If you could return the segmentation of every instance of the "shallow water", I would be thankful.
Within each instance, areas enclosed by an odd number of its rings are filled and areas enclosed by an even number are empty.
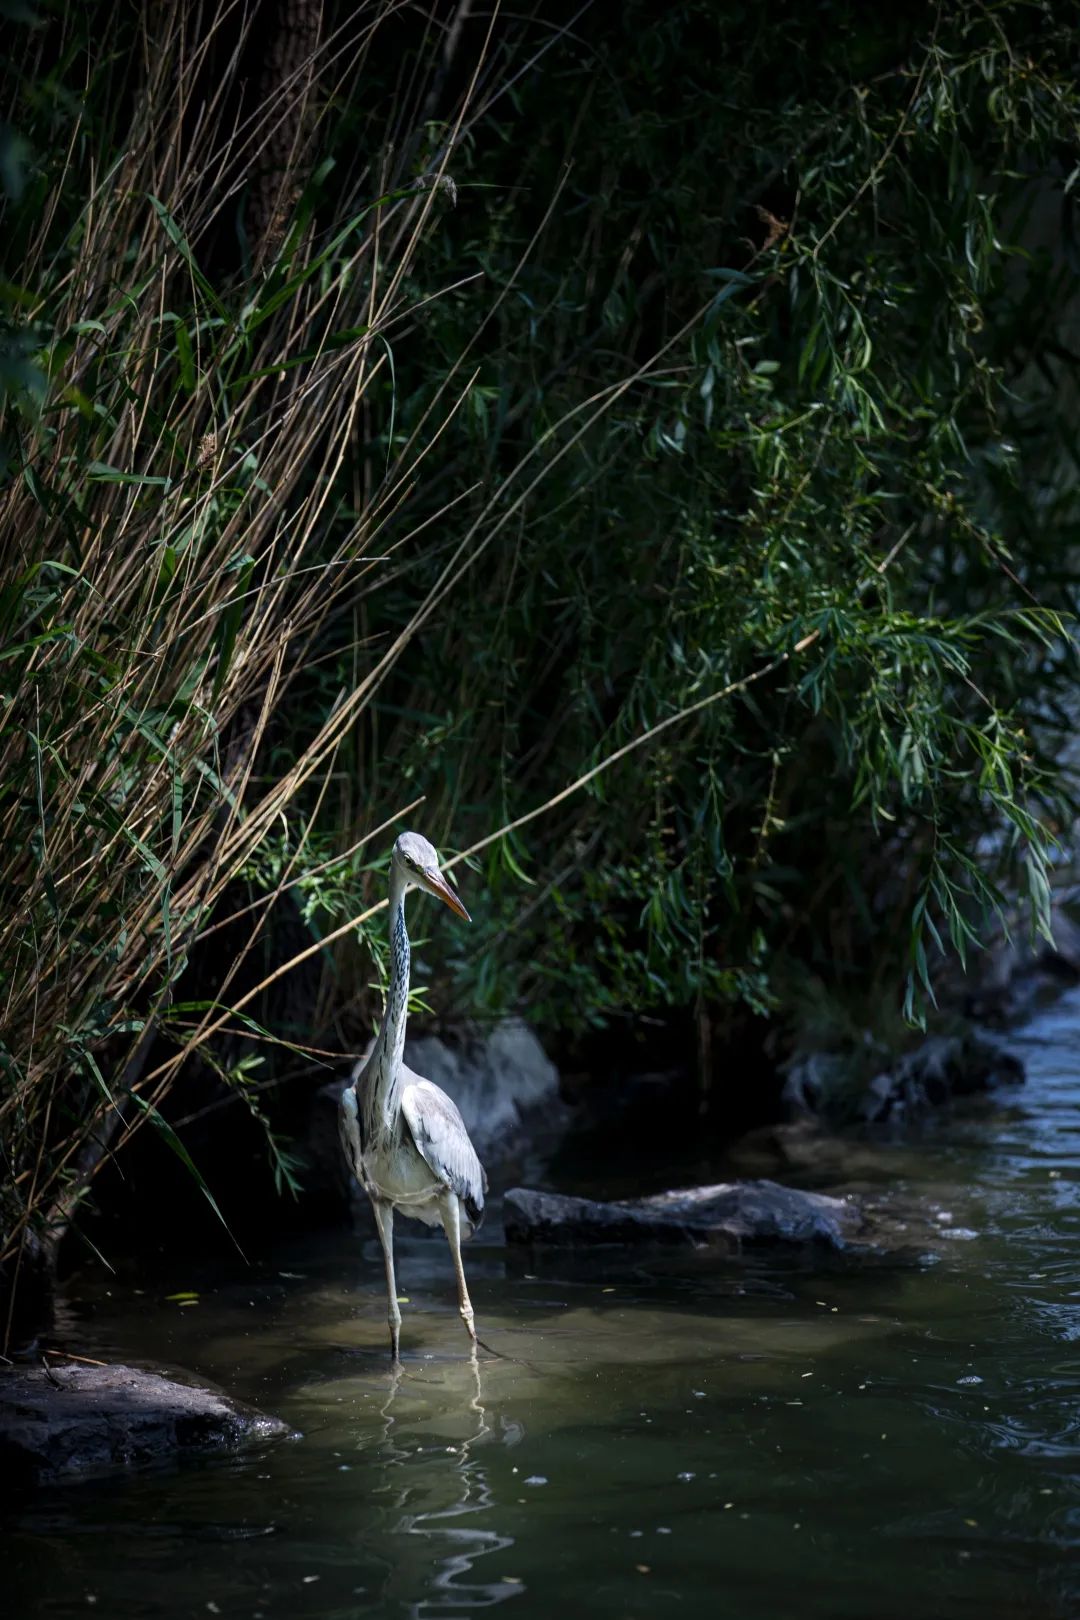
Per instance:
[[[816,1620],[1070,1617],[1080,1612],[1080,991],[1067,995],[1010,1041],[1028,1065],[1028,1085],[962,1116],[938,1119],[917,1144],[859,1146],[836,1174],[917,1213],[908,1252],[896,1261],[735,1259],[688,1253],[521,1258],[476,1240],[466,1259],[486,1353],[469,1362],[443,1245],[400,1233],[404,1372],[388,1371],[378,1248],[338,1234],[283,1249],[216,1286],[173,1272],[139,1294],[87,1282],[71,1290],[86,1351],[183,1366],[288,1419],[298,1434],[252,1455],[45,1492],[7,1524],[4,1616],[148,1617],[467,1617],[506,1602],[515,1620],[581,1614],[618,1620],[647,1615]],[[185,1287],[201,1291],[193,1306],[165,1299]]]

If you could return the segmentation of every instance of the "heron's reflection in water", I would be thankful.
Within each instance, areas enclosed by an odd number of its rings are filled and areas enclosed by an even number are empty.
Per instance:
[[[479,1521],[498,1506],[484,1464],[485,1448],[494,1443],[515,1444],[523,1432],[520,1425],[502,1416],[491,1422],[484,1401],[481,1361],[474,1348],[471,1358],[422,1373],[397,1367],[381,1411],[382,1431],[378,1446],[388,1468],[384,1487],[400,1517],[390,1519],[388,1539],[407,1538],[393,1564],[388,1595],[396,1599],[408,1614],[430,1620],[498,1604],[523,1592],[523,1583],[507,1578],[483,1580],[478,1561],[513,1545],[513,1538]],[[415,1593],[418,1579],[424,1587],[423,1595]]]

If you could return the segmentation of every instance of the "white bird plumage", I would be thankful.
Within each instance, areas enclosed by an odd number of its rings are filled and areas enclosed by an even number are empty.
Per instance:
[[[469,915],[441,871],[436,851],[428,841],[415,833],[403,833],[394,844],[390,866],[390,973],[384,1017],[371,1053],[341,1097],[340,1134],[348,1164],[371,1199],[384,1255],[392,1355],[398,1361],[401,1317],[397,1299],[393,1252],[394,1209],[429,1225],[443,1225],[455,1265],[460,1313],[472,1340],[476,1341],[474,1318],[463,1269],[460,1244],[474,1233],[482,1217],[487,1180],[455,1103],[440,1088],[414,1073],[403,1061],[411,959],[404,910],[405,894],[415,886],[434,894],[467,921]]]

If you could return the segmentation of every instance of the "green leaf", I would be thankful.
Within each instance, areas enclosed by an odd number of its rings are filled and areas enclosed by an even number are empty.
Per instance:
[[[87,463],[86,475],[93,482],[101,482],[169,488],[173,482],[169,477],[155,476],[127,472],[97,460]]]
[[[246,595],[253,571],[254,563],[249,563],[238,575],[238,593],[228,601],[222,613],[218,636],[218,661],[210,707],[216,705],[228,674],[234,649],[246,602]]]
[[[175,333],[182,385],[189,394],[195,391],[197,380],[194,353],[189,334],[183,322],[178,322],[175,328]]]
[[[212,285],[198,267],[187,239],[166,207],[152,194],[148,199],[168,238],[177,249],[188,266],[196,285],[219,315],[228,320],[229,312]]]
[[[136,1092],[129,1091],[128,1096],[147,1116],[152,1124],[172,1151],[184,1166],[226,1231],[241,1257],[246,1263],[246,1258],[209,1188],[187,1149],[173,1128],[157,1109]]]

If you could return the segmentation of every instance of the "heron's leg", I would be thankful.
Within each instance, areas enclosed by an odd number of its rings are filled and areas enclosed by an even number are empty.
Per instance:
[[[442,1219],[453,1259],[457,1280],[460,1314],[475,1347],[476,1333],[474,1323],[474,1314],[468,1292],[461,1255],[460,1206],[456,1193],[448,1193],[442,1201],[441,1208]]]
[[[388,1302],[388,1320],[391,1338],[392,1358],[396,1364],[399,1360],[399,1341],[401,1314],[397,1299],[393,1249],[393,1205],[380,1199],[371,1199],[384,1256]]]

